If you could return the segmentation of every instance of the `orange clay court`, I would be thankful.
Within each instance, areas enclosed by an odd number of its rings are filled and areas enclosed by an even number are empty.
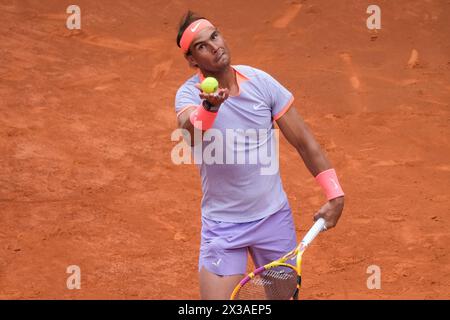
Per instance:
[[[195,71],[189,68],[175,42],[179,19],[189,8],[207,17],[220,28],[232,52],[232,64],[246,64],[269,72],[296,95],[295,106],[310,127],[336,169],[347,197],[343,214],[336,228],[318,237],[305,254],[303,264],[303,285],[299,299],[450,299],[450,107],[450,3],[446,1],[372,1],[381,8],[381,30],[371,32],[366,26],[368,2],[352,0],[333,2],[322,0],[288,1],[135,1],[121,2],[77,0],[76,4],[81,8],[81,30],[66,29],[68,1],[0,1],[0,167],[0,299],[199,299],[197,264],[200,235],[200,179],[195,165],[175,166],[171,161],[171,132],[177,127],[174,109],[175,90]],[[292,207],[299,237],[312,225],[312,216],[327,200],[294,149],[282,138],[280,147],[282,180]],[[81,290],[68,290],[66,286],[68,265],[81,267]],[[381,267],[381,289],[367,289],[367,268],[372,265]]]

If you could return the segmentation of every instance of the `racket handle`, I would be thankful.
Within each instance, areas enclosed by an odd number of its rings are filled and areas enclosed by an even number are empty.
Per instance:
[[[322,218],[321,218],[319,219],[318,219],[305,236],[301,242],[301,243],[303,247],[307,247],[314,239],[320,232],[324,230],[325,222],[326,221]]]

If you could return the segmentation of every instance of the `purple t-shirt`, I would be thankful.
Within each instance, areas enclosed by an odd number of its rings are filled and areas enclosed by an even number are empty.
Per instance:
[[[239,86],[239,94],[228,98],[221,106],[212,128],[204,132],[204,142],[193,149],[195,155],[204,155],[199,165],[202,182],[203,196],[201,206],[203,217],[217,221],[240,223],[249,222],[264,218],[280,210],[287,203],[287,198],[282,186],[278,168],[278,144],[274,127],[274,121],[281,117],[289,108],[294,100],[293,95],[270,75],[260,70],[247,66],[232,66],[236,72]],[[194,85],[202,81],[201,74],[196,74],[185,82],[176,93],[175,110],[178,115],[186,110],[189,106],[202,104],[198,90]]]

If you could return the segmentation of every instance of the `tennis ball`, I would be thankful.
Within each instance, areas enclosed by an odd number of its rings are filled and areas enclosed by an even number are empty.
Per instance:
[[[200,86],[203,92],[208,93],[214,93],[218,88],[218,81],[213,77],[206,77],[202,82]]]

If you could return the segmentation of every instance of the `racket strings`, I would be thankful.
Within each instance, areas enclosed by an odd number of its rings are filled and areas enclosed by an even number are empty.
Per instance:
[[[278,267],[264,271],[257,275],[243,286],[239,291],[235,299],[244,300],[288,300],[294,297],[297,287],[297,274],[294,270],[287,267]]]

